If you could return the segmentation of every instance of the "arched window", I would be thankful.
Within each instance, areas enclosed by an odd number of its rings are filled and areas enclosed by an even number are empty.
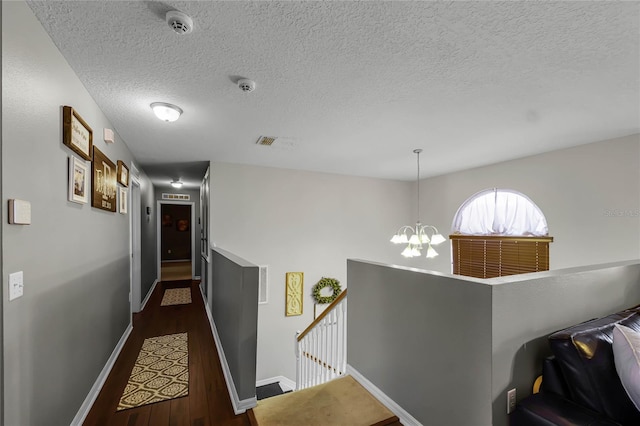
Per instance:
[[[453,221],[451,234],[453,271],[454,274],[485,278],[548,270],[549,266],[549,244],[554,239],[548,236],[547,222],[541,210],[525,195],[513,190],[494,188],[477,193],[465,201],[458,210]]]

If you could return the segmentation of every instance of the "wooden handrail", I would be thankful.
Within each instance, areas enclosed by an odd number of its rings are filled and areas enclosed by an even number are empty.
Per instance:
[[[298,342],[316,326],[334,307],[336,305],[342,301],[346,297],[348,289],[343,290],[335,300],[315,319],[297,338]]]

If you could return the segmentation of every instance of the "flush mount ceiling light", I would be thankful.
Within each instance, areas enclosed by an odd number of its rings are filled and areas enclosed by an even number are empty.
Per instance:
[[[150,106],[157,118],[163,121],[170,122],[176,121],[184,111],[180,108],[172,104],[161,102],[153,102]]]
[[[434,226],[428,225],[422,225],[419,219],[420,215],[420,161],[419,156],[423,149],[416,149],[413,151],[417,156],[417,208],[418,218],[415,227],[409,226],[404,226],[400,228],[390,241],[395,244],[408,244],[401,254],[406,257],[414,257],[421,256],[421,251],[423,248],[423,244],[427,244],[427,249],[426,258],[435,258],[438,254],[432,246],[447,241],[438,231]],[[427,236],[430,231],[431,237]]]
[[[172,187],[177,188],[181,188],[183,186],[183,182],[182,182],[178,179],[175,180],[171,182]]]

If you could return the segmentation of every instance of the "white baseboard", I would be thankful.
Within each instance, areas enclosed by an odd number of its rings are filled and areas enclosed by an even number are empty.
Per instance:
[[[209,321],[217,350],[223,373],[235,415],[245,413],[247,409],[256,407],[257,403],[257,399],[255,396],[251,398],[240,400],[226,359],[219,335],[208,304],[205,303],[205,308]],[[203,292],[201,287],[200,289],[204,301],[205,299]]]
[[[123,347],[133,328],[130,323],[117,344],[91,389],[73,420],[71,422],[71,426],[80,425],[83,423],[111,371]]]
[[[140,310],[142,311],[146,305],[150,297],[159,281],[158,279],[155,279],[151,287],[142,303]]]
[[[284,376],[275,376],[275,377],[259,380],[256,383],[256,387],[261,386],[267,385],[273,383],[279,383],[283,391],[294,391],[296,388],[296,382]]]
[[[421,426],[423,425],[405,410],[359,372],[349,364],[347,364],[346,373],[350,375],[364,387],[368,391],[399,418],[400,422],[405,426]]]

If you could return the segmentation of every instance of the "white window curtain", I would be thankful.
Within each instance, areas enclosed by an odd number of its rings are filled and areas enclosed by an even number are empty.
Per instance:
[[[464,202],[457,212],[452,225],[452,233],[456,234],[475,235],[535,236],[548,236],[548,229],[546,220],[540,209],[526,196],[516,191],[505,189],[498,189],[494,188],[477,193]]]

